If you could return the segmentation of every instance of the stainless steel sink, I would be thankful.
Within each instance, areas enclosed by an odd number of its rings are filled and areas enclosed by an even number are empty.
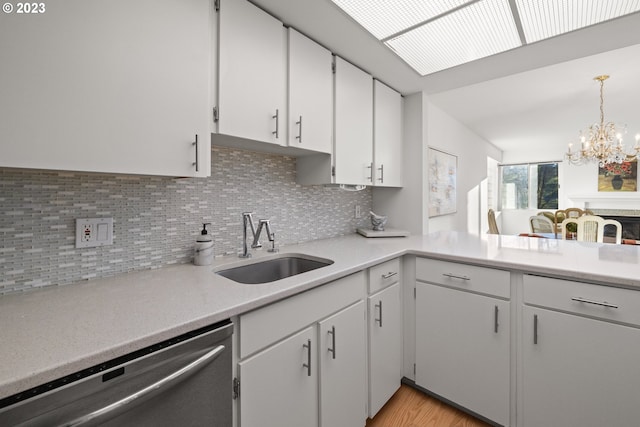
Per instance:
[[[332,260],[300,254],[283,254],[276,257],[265,260],[217,271],[214,273],[234,281],[245,284],[257,284],[268,283],[324,267],[333,264]]]

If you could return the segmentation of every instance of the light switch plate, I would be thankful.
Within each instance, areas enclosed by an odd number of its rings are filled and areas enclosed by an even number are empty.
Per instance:
[[[76,248],[95,247],[109,245],[113,245],[113,218],[76,218]]]

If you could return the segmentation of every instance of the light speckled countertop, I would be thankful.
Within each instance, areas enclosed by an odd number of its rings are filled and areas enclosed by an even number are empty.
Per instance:
[[[401,255],[412,254],[465,262],[625,287],[640,290],[640,247],[632,246],[492,235],[477,236],[458,232],[442,232],[423,236],[369,239],[356,235],[282,247],[280,253],[300,253],[335,260],[332,265],[273,283],[254,285],[239,284],[212,273],[215,269],[244,262],[234,257],[219,258],[210,266],[179,265],[24,293],[0,297],[0,399],[41,384],[158,342],[256,308]],[[255,251],[253,260],[272,255],[263,251]]]

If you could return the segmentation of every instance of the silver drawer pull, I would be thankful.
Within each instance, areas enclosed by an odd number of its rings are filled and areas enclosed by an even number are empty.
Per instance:
[[[382,274],[382,279],[386,279],[385,280],[397,275],[399,273],[397,272],[389,272],[386,274]]]
[[[332,347],[327,350],[331,353],[332,353],[332,359],[336,359],[336,339],[335,326],[332,326],[331,330],[328,331],[328,335],[329,333],[332,337]]]
[[[379,308],[379,318],[375,318],[375,314],[374,317],[374,323],[378,322],[380,327],[382,327],[382,300],[380,300],[378,304],[375,304],[374,308]]]
[[[304,347],[307,351],[307,363],[303,363],[302,367],[307,369],[307,376],[311,376],[311,368],[312,370],[311,363],[311,357],[312,352],[311,345],[311,341],[312,340],[308,339],[306,344],[303,344],[303,349]]]
[[[196,133],[195,137],[195,141],[191,144],[194,146],[195,146],[195,161],[193,164],[194,167],[195,165],[195,171],[198,172],[199,172],[199,168],[198,149],[198,136]]]
[[[275,137],[277,140],[279,137],[279,109],[276,109],[275,115],[272,116],[273,119],[275,119],[275,131],[272,131],[272,134],[276,136]]]
[[[299,143],[302,143],[302,115],[299,116],[299,121],[298,121],[294,124],[296,124],[298,125],[299,135],[294,138],[297,139]]]
[[[601,306],[618,309],[619,307],[618,305],[612,304],[605,301],[602,302],[598,301],[591,300],[579,297],[572,297],[571,300],[574,301],[590,304]]]
[[[458,279],[467,281],[472,279],[470,277],[464,276],[455,275],[451,273],[443,273],[442,275],[449,278],[454,279]]]

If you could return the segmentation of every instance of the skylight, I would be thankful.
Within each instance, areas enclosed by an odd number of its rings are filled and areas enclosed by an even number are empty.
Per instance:
[[[639,11],[640,0],[506,0],[331,0],[374,36],[392,50],[422,76],[426,75],[538,41]]]

